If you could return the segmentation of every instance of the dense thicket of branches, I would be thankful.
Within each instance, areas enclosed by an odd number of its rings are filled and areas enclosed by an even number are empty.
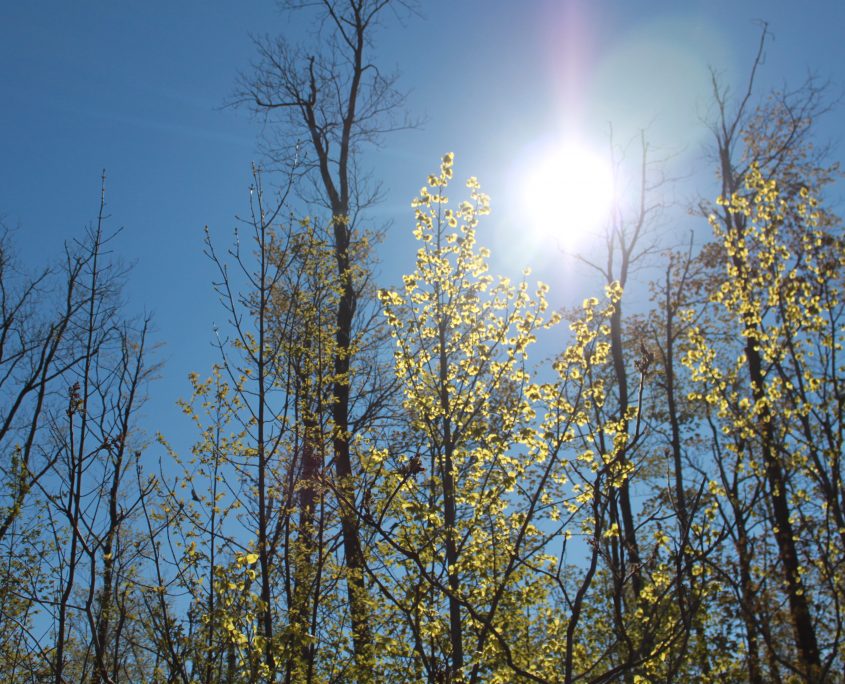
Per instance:
[[[260,62],[241,82],[238,99],[266,115],[284,112],[267,143],[278,170],[255,170],[247,212],[229,249],[206,235],[205,251],[219,271],[213,287],[228,320],[217,332],[219,364],[190,378],[193,395],[179,406],[196,424],[195,445],[187,454],[146,440],[136,417],[151,374],[146,320],[126,321],[121,312],[121,270],[110,253],[103,193],[97,222],[57,265],[29,275],[16,264],[7,235],[0,245],[0,671],[7,682],[759,682],[841,682],[845,663],[845,489],[842,470],[845,400],[845,238],[840,220],[821,200],[838,171],[814,146],[813,124],[828,106],[815,82],[758,100],[752,91],[763,42],[746,89],[735,99],[714,81],[713,153],[722,196],[700,203],[703,240],[660,251],[661,179],[643,138],[636,201],[609,218],[603,255],[583,260],[601,274],[601,292],[564,312],[548,311],[547,286],[491,274],[483,235],[490,203],[473,177],[462,194],[454,185],[454,156],[447,154],[413,203],[416,267],[398,287],[375,289],[369,272],[373,237],[364,211],[374,197],[360,173],[360,152],[396,125],[401,96],[368,58],[374,29],[396,4],[386,1],[315,2],[324,49],[310,53],[284,41],[259,40]],[[540,364],[532,347],[540,336],[561,341],[552,364]],[[647,283],[652,294],[646,303],[628,294]],[[304,196],[313,210],[296,217]]]

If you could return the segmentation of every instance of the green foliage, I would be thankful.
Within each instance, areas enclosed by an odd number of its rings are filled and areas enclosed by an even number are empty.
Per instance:
[[[446,193],[452,174],[452,155],[445,155],[438,177],[433,175],[414,203],[417,225],[414,234],[419,243],[416,272],[404,277],[404,291],[383,291],[379,294],[396,343],[395,368],[403,387],[403,403],[419,451],[394,458],[380,479],[383,503],[373,511],[381,535],[380,548],[394,576],[402,577],[402,588],[389,589],[408,631],[407,650],[415,646],[431,671],[481,670],[486,680],[494,681],[502,645],[488,635],[493,620],[510,625],[506,645],[520,652],[531,642],[531,617],[545,598],[544,579],[511,562],[528,549],[537,564],[547,566],[535,521],[522,496],[534,488],[540,464],[550,456],[534,421],[541,389],[533,382],[525,363],[536,331],[556,322],[546,320],[545,285],[532,296],[525,281],[513,286],[508,279],[489,276],[486,260],[490,252],[476,245],[477,218],[489,212],[488,201],[473,178],[467,183],[471,198],[451,210]],[[461,663],[464,643],[476,645],[472,662]],[[370,467],[381,467],[387,452],[375,453]]]

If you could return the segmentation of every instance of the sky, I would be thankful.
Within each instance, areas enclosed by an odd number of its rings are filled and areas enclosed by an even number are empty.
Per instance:
[[[374,40],[377,61],[388,71],[399,71],[409,113],[425,120],[419,128],[393,134],[363,160],[385,184],[386,198],[369,216],[374,225],[387,227],[378,280],[388,286],[413,267],[412,214],[408,205],[445,151],[456,153],[456,177],[477,176],[492,199],[493,212],[480,239],[494,250],[494,269],[519,273],[525,265],[551,284],[553,303],[579,302],[590,280],[548,234],[528,231],[520,187],[546,151],[563,139],[576,139],[583,148],[605,156],[611,130],[617,151],[634,159],[639,132],[644,129],[654,158],[666,158],[671,175],[681,180],[666,187],[667,216],[660,238],[668,247],[684,240],[692,221],[686,209],[699,194],[716,193],[714,173],[706,161],[711,69],[735,91],[743,86],[759,42],[762,20],[771,32],[757,91],[800,84],[811,72],[830,82],[832,96],[843,92],[845,4],[839,1],[643,0],[435,0],[420,3],[419,15],[390,18]],[[0,218],[11,233],[22,263],[34,268],[60,258],[63,243],[79,236],[97,217],[101,172],[106,169],[109,228],[123,228],[112,248],[132,268],[126,287],[127,313],[151,312],[163,367],[147,408],[152,431],[183,433],[174,401],[189,394],[188,372],[207,373],[216,358],[212,330],[226,321],[210,286],[215,274],[201,247],[205,225],[218,245],[227,245],[238,216],[247,213],[251,162],[260,162],[261,122],[244,109],[227,107],[239,73],[248,73],[256,54],[252,37],[284,35],[293,40],[308,35],[306,17],[283,15],[272,0],[122,0],[32,0],[0,3]],[[821,136],[838,144],[840,108],[821,126]],[[576,248],[590,250],[589,238]]]

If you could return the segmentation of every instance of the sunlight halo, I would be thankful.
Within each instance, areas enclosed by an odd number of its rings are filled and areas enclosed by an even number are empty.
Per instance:
[[[557,246],[567,251],[577,250],[604,225],[610,215],[614,198],[614,176],[608,160],[579,142],[568,141],[537,153],[527,165],[521,181],[520,193],[523,215],[529,224],[528,229],[537,236],[556,241]]]

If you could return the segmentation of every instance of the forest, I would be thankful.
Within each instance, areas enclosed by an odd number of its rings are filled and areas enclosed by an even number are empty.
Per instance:
[[[835,105],[833,92],[812,78],[793,88],[758,93],[757,78],[768,37],[764,27],[745,83],[730,89],[714,73],[706,159],[722,190],[689,209],[709,237],[680,249],[663,247],[653,228],[664,177],[644,135],[635,145],[636,202],[606,217],[599,258],[581,258],[603,284],[592,296],[558,310],[547,303],[549,287],[526,273],[518,281],[492,272],[484,228],[497,219],[481,183],[447,149],[419,162],[423,187],[394,228],[414,233],[416,266],[393,288],[375,278],[379,236],[367,217],[379,195],[363,156],[407,124],[401,81],[370,59],[384,14],[406,4],[389,0],[325,0],[307,4],[326,38],[317,48],[274,37],[256,40],[257,60],[236,85],[231,103],[267,121],[266,158],[254,166],[246,216],[229,242],[207,233],[203,248],[217,275],[209,291],[224,312],[215,336],[219,362],[190,374],[190,395],[176,406],[194,425],[190,451],[140,429],[142,407],[160,371],[151,318],[127,316],[121,289],[128,272],[111,249],[104,176],[99,218],[82,237],[67,244],[64,259],[33,272],[19,267],[10,232],[0,244],[0,681],[12,683],[481,683],[842,683],[845,669],[845,291],[845,233],[829,197],[841,174],[815,126]]]

